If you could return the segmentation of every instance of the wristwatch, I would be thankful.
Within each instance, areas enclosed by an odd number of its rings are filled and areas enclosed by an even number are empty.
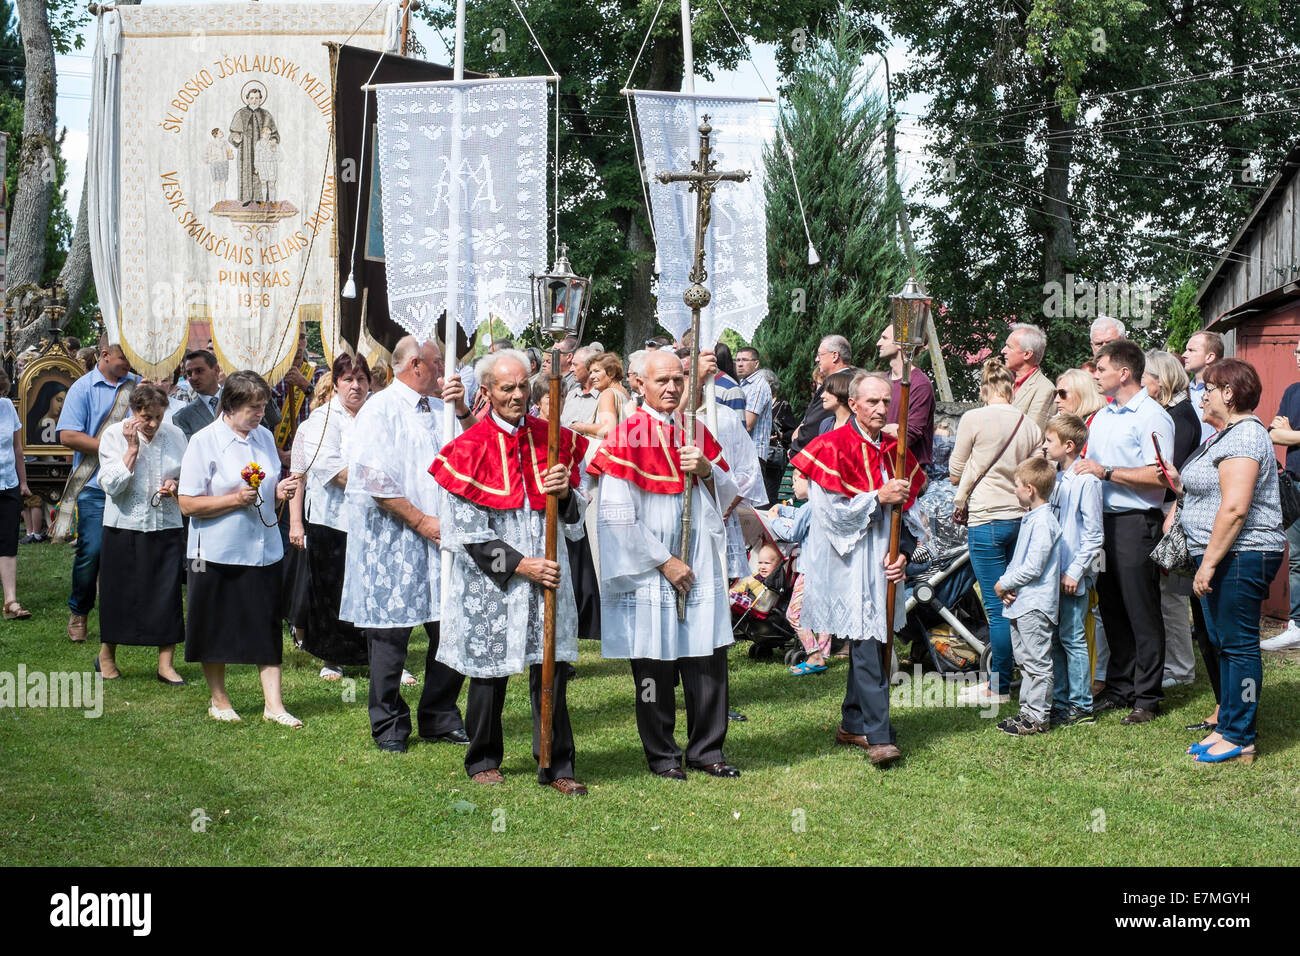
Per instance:
[[[1107,466],[1104,471],[1104,476],[1103,480],[1110,482],[1113,470],[1113,467]]]

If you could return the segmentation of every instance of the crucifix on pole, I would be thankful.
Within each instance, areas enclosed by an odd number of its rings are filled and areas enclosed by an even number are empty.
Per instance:
[[[704,283],[708,274],[704,267],[706,231],[711,217],[711,197],[719,182],[742,182],[751,178],[751,172],[743,170],[716,172],[716,161],[712,160],[710,137],[712,130],[707,113],[699,126],[700,146],[699,159],[691,162],[692,172],[659,172],[656,178],[665,185],[677,182],[689,182],[689,190],[697,194],[697,211],[695,231],[695,250],[692,268],[689,277],[691,284],[683,293],[683,301],[691,310],[691,350],[686,407],[684,413],[684,428],[687,441],[694,442],[695,438],[701,311],[710,301],[711,295]],[[681,531],[680,559],[687,564],[689,555],[693,475],[687,473],[684,477],[683,504]],[[679,620],[685,620],[686,593],[678,592],[677,603]]]

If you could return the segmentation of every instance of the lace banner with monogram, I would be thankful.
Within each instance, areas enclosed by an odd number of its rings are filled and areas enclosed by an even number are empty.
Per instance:
[[[378,86],[378,140],[389,302],[392,319],[422,340],[441,339],[439,320],[449,303],[459,324],[470,337],[481,322],[496,318],[516,334],[531,322],[530,275],[546,269],[547,206],[547,80],[541,77]]]

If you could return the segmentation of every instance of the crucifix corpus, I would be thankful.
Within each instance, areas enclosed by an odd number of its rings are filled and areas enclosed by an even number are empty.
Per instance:
[[[716,161],[711,159],[710,136],[713,130],[706,113],[699,128],[700,140],[700,158],[691,162],[692,172],[659,172],[656,178],[665,185],[677,182],[689,182],[689,190],[697,195],[694,261],[689,277],[691,283],[683,293],[683,301],[691,310],[691,352],[688,379],[688,397],[684,414],[684,429],[688,441],[694,442],[696,430],[696,401],[701,330],[701,310],[709,304],[711,295],[704,282],[708,275],[704,267],[706,231],[711,217],[711,197],[719,182],[743,182],[750,178],[751,172],[743,170],[716,172]],[[684,479],[680,550],[681,560],[686,561],[689,555],[693,475],[687,474]],[[685,620],[686,594],[679,591],[677,598],[679,620]]]

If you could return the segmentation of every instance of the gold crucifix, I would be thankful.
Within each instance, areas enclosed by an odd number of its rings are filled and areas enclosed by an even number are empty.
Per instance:
[[[712,295],[703,283],[708,276],[704,266],[706,232],[711,216],[711,197],[719,182],[742,182],[751,178],[751,172],[743,170],[716,172],[716,161],[712,160],[710,137],[713,130],[706,113],[699,128],[700,138],[700,159],[691,162],[692,172],[686,173],[659,172],[656,177],[661,183],[688,182],[690,191],[697,193],[697,216],[695,232],[695,253],[689,278],[691,283],[683,294],[683,301],[691,310],[691,354],[688,378],[688,396],[684,418],[686,440],[694,443],[696,430],[696,395],[699,384],[698,379],[701,309],[709,304]],[[681,530],[680,560],[689,565],[689,554],[693,476],[689,474],[684,477],[684,494]],[[686,594],[679,592],[677,598],[679,621],[685,618]]]

